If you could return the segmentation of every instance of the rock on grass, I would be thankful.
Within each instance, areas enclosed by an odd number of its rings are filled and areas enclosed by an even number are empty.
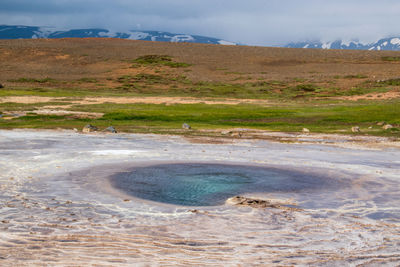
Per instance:
[[[393,128],[394,127],[390,124],[387,124],[382,127],[385,131],[386,130]]]
[[[94,132],[98,130],[98,128],[97,127],[90,124],[86,125],[85,125],[82,130],[83,134],[84,133]]]
[[[183,123],[182,128],[188,130],[192,129],[191,128],[191,126],[189,124],[185,123]]]
[[[112,126],[110,126],[108,127],[102,131],[112,133],[117,133],[116,129]]]

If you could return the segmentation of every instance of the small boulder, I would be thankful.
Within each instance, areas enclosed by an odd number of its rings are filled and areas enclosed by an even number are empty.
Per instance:
[[[304,133],[310,133],[310,130],[307,128],[303,128],[302,131]]]
[[[357,133],[355,132],[360,132],[360,128],[357,126],[355,126],[351,128],[352,132]]]
[[[382,127],[385,131],[386,130],[393,128],[394,127],[390,124],[387,124]]]
[[[230,136],[235,137],[240,137],[238,138],[242,137],[242,133],[240,132],[231,132]]]
[[[286,205],[268,200],[256,199],[240,196],[237,196],[227,199],[226,203],[229,204],[239,206],[247,206],[253,208],[271,208],[284,210],[289,211],[301,211],[301,209],[293,207],[286,206]]]
[[[231,131],[227,130],[223,130],[225,131],[221,131],[222,136],[223,135],[227,135],[231,133]]]
[[[89,124],[85,126],[84,126],[82,130],[83,134],[84,133],[94,132],[98,130],[98,128],[97,127],[90,124]]]
[[[112,126],[110,126],[108,127],[102,131],[112,133],[117,133],[116,129]]]
[[[191,128],[191,126],[189,124],[185,123],[183,123],[182,128],[188,130],[192,129]]]

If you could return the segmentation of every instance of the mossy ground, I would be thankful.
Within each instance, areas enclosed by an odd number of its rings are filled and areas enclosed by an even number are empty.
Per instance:
[[[312,132],[323,133],[351,133],[351,127],[356,125],[361,128],[361,134],[365,134],[400,137],[400,133],[397,128],[400,124],[399,110],[400,100],[380,102],[365,101],[342,103],[327,103],[323,102],[305,103],[277,104],[269,106],[250,104],[226,105],[194,104],[175,104],[171,105],[159,104],[118,104],[112,103],[76,105],[68,110],[75,111],[105,113],[102,117],[95,119],[77,117],[73,114],[69,115],[43,115],[35,114],[35,108],[39,108],[46,104],[14,104],[10,103],[0,104],[0,109],[4,111],[9,110],[30,110],[31,112],[21,117],[10,120],[0,120],[0,128],[80,128],[89,123],[102,128],[112,125],[121,131],[132,132],[150,132],[179,133],[183,122],[189,123],[192,127],[192,134],[199,130],[206,129],[219,129],[242,128],[259,129],[271,131],[299,132],[304,128],[309,128]],[[392,130],[384,130],[376,123],[382,121],[395,125]]]

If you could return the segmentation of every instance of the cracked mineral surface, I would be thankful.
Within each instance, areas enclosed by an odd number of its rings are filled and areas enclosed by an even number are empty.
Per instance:
[[[236,140],[221,144],[192,142],[177,136],[138,135],[132,134],[82,134],[68,131],[0,130],[0,266],[113,266],[152,265],[179,266],[196,265],[200,266],[275,265],[351,266],[370,265],[399,266],[400,260],[400,150],[397,146],[370,149],[341,142],[340,145],[313,143],[285,143],[257,140]],[[324,179],[340,186],[317,186],[307,190],[264,190],[240,192],[241,197],[262,200],[257,208],[247,205],[233,205],[223,202],[217,205],[190,207],[140,198],[114,186],[112,176],[140,168],[178,163],[217,164],[270,168],[302,173],[296,181],[301,183],[304,176],[316,177],[319,184]]]

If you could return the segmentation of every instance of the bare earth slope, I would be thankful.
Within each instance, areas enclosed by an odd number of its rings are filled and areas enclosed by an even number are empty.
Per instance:
[[[309,79],[319,82],[331,80],[336,75],[343,76],[363,74],[369,78],[379,80],[391,78],[399,73],[400,65],[396,60],[384,60],[400,56],[400,52],[385,51],[380,52],[372,51],[355,51],[273,48],[240,46],[230,46],[152,42],[111,39],[77,39],[41,40],[0,40],[0,59],[2,63],[0,67],[0,81],[4,82],[12,78],[29,77],[50,77],[56,79],[76,79],[80,77],[93,77],[106,78],[124,70],[129,65],[126,61],[132,60],[140,56],[152,54],[170,55],[178,61],[192,64],[193,71],[187,74],[191,79],[198,80],[227,81],[241,73],[254,79],[278,80],[298,78],[303,79]],[[339,85],[345,86],[349,80],[340,81]]]

